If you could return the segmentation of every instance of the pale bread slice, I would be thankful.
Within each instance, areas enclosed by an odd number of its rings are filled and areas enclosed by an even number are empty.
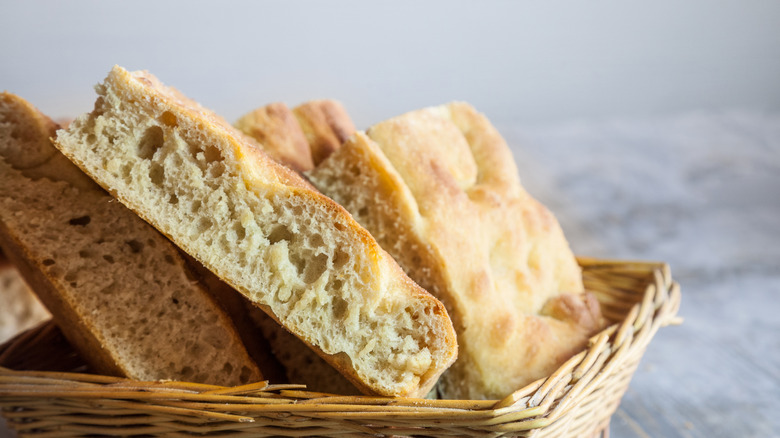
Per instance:
[[[404,268],[409,276],[445,303],[458,331],[460,358],[441,379],[440,391],[448,398],[480,399],[500,398],[551,372],[572,354],[582,349],[601,322],[598,304],[592,295],[584,294],[580,270],[554,216],[521,187],[510,149],[489,121],[467,104],[458,103],[415,111],[375,125],[363,133],[356,134],[307,176],[321,191],[344,206]]]
[[[250,355],[260,367],[264,377],[272,383],[285,383],[304,384],[309,391],[346,395],[356,395],[361,394],[354,385],[298,338],[289,332],[244,296],[222,281],[215,275],[189,256],[184,257],[198,274],[212,295],[215,296],[234,322]]]
[[[262,376],[242,345],[231,322],[213,299],[195,280],[174,246],[154,229],[100,188],[52,146],[49,138],[55,134],[56,125],[21,98],[4,92],[0,97],[0,244],[35,292],[51,312],[64,334],[96,371],[141,380],[171,379],[233,386],[259,380]]]
[[[33,327],[51,317],[49,313],[26,284],[18,272],[0,250],[0,343],[3,343],[22,331]]]
[[[307,102],[295,108],[295,114],[283,103],[273,103],[254,110],[241,117],[234,125],[240,131],[257,141],[259,146],[277,161],[299,172],[311,170],[314,166],[311,157],[315,150],[321,159],[336,150],[342,142],[342,137],[354,132],[351,120],[339,103],[331,100],[319,100]],[[260,332],[270,344],[272,352],[283,368],[288,381],[307,385],[307,389],[318,392],[352,395],[356,393],[356,388],[330,365],[311,350],[308,346],[286,330],[263,312],[257,309],[247,308],[254,326],[253,331]],[[303,166],[301,160],[303,156],[309,162]],[[301,143],[306,150],[302,152]]]
[[[99,95],[94,111],[75,120],[67,131],[59,131],[55,143],[69,157],[119,199],[167,235],[183,249],[246,296],[317,351],[365,393],[399,396],[423,396],[458,354],[455,333],[443,305],[409,279],[387,253],[344,209],[318,192],[297,174],[273,161],[219,117],[164,85],[147,72],[131,73],[116,66],[97,90]]]
[[[271,351],[280,364],[287,382],[306,385],[307,390],[317,392],[342,395],[359,395],[360,391],[335,368],[319,356],[304,343],[288,331],[260,309],[249,304],[246,309],[254,325],[254,330],[259,331],[269,344]]]

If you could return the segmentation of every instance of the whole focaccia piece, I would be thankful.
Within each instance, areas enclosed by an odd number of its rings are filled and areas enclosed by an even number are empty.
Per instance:
[[[254,110],[244,115],[235,123],[235,127],[258,142],[269,156],[296,171],[301,172],[309,170],[314,167],[308,141],[302,131],[294,114],[284,103],[276,102]]]
[[[454,329],[443,305],[409,279],[387,253],[343,208],[324,196],[294,172],[276,163],[219,117],[164,85],[147,72],[129,72],[116,66],[97,90],[99,95],[94,111],[77,118],[66,131],[59,131],[54,144],[118,199],[171,238],[176,244],[264,310],[323,357],[365,393],[404,396],[424,395],[458,355]]]
[[[338,101],[327,99],[307,101],[291,110],[283,103],[277,102],[256,109],[242,116],[235,124],[236,128],[257,142],[266,153],[279,162],[298,172],[309,171],[340,147],[356,130],[349,115]]]
[[[97,371],[142,380],[172,379],[233,386],[259,380],[263,377],[248,355],[231,322],[214,300],[195,280],[174,245],[131,211],[117,202],[62,155],[49,141],[58,126],[22,99],[7,92],[0,95],[0,244],[32,289],[51,312],[57,324],[68,339]]]
[[[341,103],[331,99],[320,99],[306,102],[292,109],[309,144],[314,166],[318,165],[341,146],[356,130],[354,124]]]
[[[313,184],[352,213],[407,272],[409,276],[444,302],[458,331],[459,359],[442,378],[440,389],[449,398],[500,398],[549,373],[584,346],[601,321],[596,298],[584,293],[580,270],[554,216],[522,188],[510,149],[489,121],[467,104],[455,103],[408,113],[373,126],[364,133],[357,133],[308,175]]]

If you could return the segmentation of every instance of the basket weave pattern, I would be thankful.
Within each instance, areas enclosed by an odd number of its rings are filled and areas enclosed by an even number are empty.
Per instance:
[[[649,342],[660,327],[680,322],[676,316],[680,300],[679,287],[671,278],[668,266],[658,263],[611,261],[580,258],[586,288],[597,295],[604,314],[613,324],[592,338],[588,349],[571,358],[549,377],[533,383],[500,400],[431,400],[399,398],[340,396],[309,392],[300,385],[270,385],[264,382],[230,388],[181,382],[144,382],[77,372],[25,371],[32,369],[77,369],[81,365],[68,347],[56,348],[59,332],[51,322],[24,333],[0,347],[0,408],[9,425],[22,436],[51,437],[94,435],[243,436],[273,435],[282,436],[352,436],[363,435],[584,437],[605,434],[612,414],[616,409]]]

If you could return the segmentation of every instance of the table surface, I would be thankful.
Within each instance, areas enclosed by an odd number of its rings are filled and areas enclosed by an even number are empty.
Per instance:
[[[780,228],[777,224],[780,213],[780,114],[737,112],[712,112],[653,118],[579,122],[538,127],[515,124],[497,126],[513,149],[524,186],[557,214],[576,254],[600,257],[666,261],[671,265],[673,276],[682,284],[681,326],[662,328],[650,345],[611,424],[612,438],[678,437],[780,437],[780,303]],[[0,424],[0,437],[9,435]]]
[[[739,112],[696,113],[664,118],[602,121],[531,128],[516,126],[499,127],[511,145],[525,186],[556,213],[576,253],[590,256],[666,261],[682,287],[681,326],[662,328],[651,343],[611,424],[612,437],[780,437],[780,225],[780,115]]]

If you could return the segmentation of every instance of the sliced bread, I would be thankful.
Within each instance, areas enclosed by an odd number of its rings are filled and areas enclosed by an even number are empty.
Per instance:
[[[99,95],[94,111],[77,118],[66,131],[59,131],[55,143],[60,150],[120,200],[171,238],[176,244],[263,309],[322,356],[365,393],[399,396],[423,396],[458,355],[455,334],[444,306],[409,279],[387,253],[342,207],[325,197],[294,172],[276,163],[219,117],[164,85],[148,72],[130,72],[115,66],[97,90]]]
[[[456,103],[412,112],[375,125],[363,133],[358,133],[307,175],[316,187],[346,208],[402,266],[409,276],[444,302],[458,331],[459,359],[442,378],[439,389],[447,398],[482,399],[502,398],[538,378],[546,376],[572,354],[583,348],[601,322],[598,304],[592,296],[584,293],[580,270],[553,215],[521,187],[510,149],[489,121],[467,104]]]
[[[64,334],[96,371],[141,380],[172,379],[233,386],[259,380],[262,376],[244,348],[231,322],[209,294],[196,282],[175,247],[167,239],[100,188],[52,146],[49,139],[58,127],[23,99],[4,92],[0,97],[0,244],[31,287],[51,312]]]
[[[252,111],[241,117],[234,125],[240,131],[257,141],[259,146],[273,158],[299,172],[311,170],[314,166],[311,157],[316,151],[320,161],[337,149],[354,130],[350,118],[338,102],[327,100],[319,100],[305,103],[295,108],[295,115],[284,103],[273,103]],[[270,344],[271,350],[283,368],[287,381],[305,384],[309,390],[320,392],[351,395],[356,393],[356,388],[329,364],[315,353],[303,342],[290,333],[259,309],[249,307],[247,310],[254,324],[252,331],[260,332]],[[300,160],[305,155],[309,165],[301,165]],[[302,153],[301,143],[305,149]]]
[[[26,284],[18,272],[8,260],[2,252],[0,252],[0,344],[6,341],[20,332],[33,327],[51,317],[49,313]]]

